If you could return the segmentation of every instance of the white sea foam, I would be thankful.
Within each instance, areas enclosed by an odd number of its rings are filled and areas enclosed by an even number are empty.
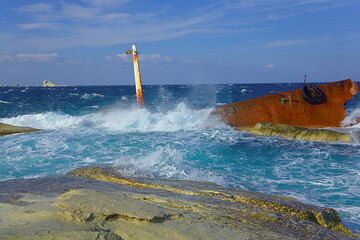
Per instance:
[[[250,92],[254,92],[251,90],[249,90],[245,88],[243,88],[243,90],[242,88],[240,92],[243,93]]]
[[[183,161],[183,154],[179,150],[166,147],[160,147],[146,155],[138,158],[128,157],[124,157],[120,158],[113,162],[113,166],[118,169],[122,175],[127,176],[150,177],[158,176],[161,177],[171,177],[184,178],[186,175],[184,170],[179,169],[175,166],[181,166]]]
[[[27,126],[40,129],[52,129],[65,128],[79,125],[85,120],[84,117],[80,117],[63,114],[59,114],[52,112],[47,113],[33,114],[21,115],[16,117],[8,118],[4,118],[0,119],[0,122],[11,124],[19,126]]]
[[[342,126],[346,127],[347,126],[359,127],[360,129],[360,124],[356,121],[359,116],[360,118],[360,107],[358,107],[348,113],[346,117],[342,122]]]
[[[214,127],[222,123],[217,119],[210,116],[213,109],[206,109],[196,110],[188,108],[184,103],[180,103],[176,108],[164,113],[159,112],[153,113],[144,108],[130,108],[126,109],[112,108],[104,112],[100,112],[81,116],[73,116],[51,112],[36,114],[21,115],[16,117],[0,119],[1,122],[21,126],[27,126],[42,129],[55,129],[75,127],[92,127],[108,129],[112,131],[135,132],[147,132],[151,131],[164,132],[171,132],[185,130],[200,130]]]
[[[10,104],[10,102],[0,100],[0,103],[3,104]]]
[[[176,108],[164,113],[152,113],[145,109],[138,109],[140,108],[122,110],[118,109],[113,109],[100,116],[98,115],[96,121],[102,126],[112,130],[129,131],[138,131],[145,132],[149,131],[170,132],[184,130],[194,130],[205,129],[215,125],[219,122],[209,117],[213,109],[208,109],[196,110],[188,108],[184,103],[180,103]]]
[[[93,99],[94,98],[98,97],[102,98],[105,96],[97,93],[92,93],[90,94],[86,93],[82,95],[81,98],[85,100]]]
[[[225,182],[224,178],[216,175],[211,172],[199,170],[189,166],[183,151],[166,146],[162,146],[157,148],[149,154],[138,158],[130,157],[122,157],[113,162],[113,166],[124,176],[131,177],[135,176],[138,177],[149,177],[172,178],[187,180],[208,181],[220,184],[224,184]]]

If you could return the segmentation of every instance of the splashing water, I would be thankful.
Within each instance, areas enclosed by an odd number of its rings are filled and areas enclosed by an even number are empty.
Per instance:
[[[346,225],[360,232],[360,217],[359,213],[360,199],[360,144],[332,144],[291,141],[267,137],[257,137],[231,129],[211,114],[217,105],[260,96],[272,91],[282,91],[298,87],[298,85],[281,84],[247,85],[237,85],[165,86],[144,86],[146,110],[135,107],[133,88],[128,86],[108,87],[75,87],[46,89],[31,87],[24,92],[19,88],[0,88],[0,99],[12,104],[0,104],[0,122],[43,129],[42,131],[26,134],[13,135],[0,138],[0,180],[15,178],[24,178],[63,174],[70,170],[80,166],[97,164],[114,166],[123,176],[154,177],[210,181],[226,186],[291,196],[310,203],[332,207],[339,211]],[[344,124],[353,123],[359,112],[357,105],[360,100],[356,97],[348,106],[349,117],[344,120]],[[360,126],[356,125],[345,129],[357,133]]]
[[[81,98],[86,100],[89,99],[95,98],[98,97],[102,98],[105,96],[100,94],[95,93],[91,93],[91,94],[86,93],[82,95]]]
[[[214,127],[222,122],[215,118],[210,118],[210,114],[215,109],[207,108],[209,109],[193,110],[188,108],[184,103],[180,103],[176,108],[165,113],[153,113],[146,109],[136,108],[123,109],[111,108],[103,112],[89,114],[82,116],[73,116],[66,114],[59,114],[52,112],[37,114],[30,114],[1,119],[1,122],[19,126],[26,126],[41,129],[58,129],[65,128],[88,127],[103,128],[111,131],[134,132],[148,132],[152,131],[161,132],[173,132],[183,130],[199,130]]]
[[[352,110],[348,111],[348,113],[344,120],[342,122],[342,126],[346,127],[347,126],[354,126],[359,128],[360,126],[360,125],[357,121],[357,120],[360,116],[360,107],[358,107]]]

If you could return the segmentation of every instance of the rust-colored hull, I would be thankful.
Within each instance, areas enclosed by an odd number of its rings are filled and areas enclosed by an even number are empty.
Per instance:
[[[233,103],[222,106],[217,109],[223,120],[232,127],[238,127],[251,126],[261,122],[269,122],[277,124],[285,124],[293,126],[297,126],[313,128],[326,127],[340,127],[342,121],[345,117],[345,111],[343,107],[346,101],[351,99],[358,91],[357,83],[349,79],[341,81],[322,84],[318,87],[326,94],[327,100],[323,103],[314,105],[306,102],[302,96],[302,89],[295,90],[281,93],[268,95],[261,97],[240,102]]]

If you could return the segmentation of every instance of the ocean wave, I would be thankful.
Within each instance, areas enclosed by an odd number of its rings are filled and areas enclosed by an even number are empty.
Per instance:
[[[254,91],[250,90],[249,90],[245,88],[244,88],[240,90],[241,93],[252,92]]]
[[[159,178],[170,178],[186,180],[204,181],[213,182],[219,184],[225,184],[225,179],[221,176],[219,176],[212,172],[194,168],[187,161],[183,151],[167,146],[158,146],[155,150],[148,154],[137,158],[131,157],[123,157],[116,160],[111,164],[122,176],[129,177],[136,177]]]
[[[66,128],[80,125],[85,120],[84,117],[73,116],[65,114],[60,114],[52,112],[46,112],[48,113],[31,114],[21,115],[16,117],[6,118],[1,118],[0,121],[1,122],[18,126],[23,126],[36,128],[41,129],[53,129]]]
[[[87,100],[99,97],[99,98],[103,98],[105,96],[97,93],[92,93],[90,94],[86,93],[84,94],[79,98],[85,99],[83,100]]]
[[[0,103],[3,104],[10,104],[11,102],[4,101],[0,100]]]
[[[147,132],[151,131],[162,132],[171,132],[185,130],[200,130],[210,128],[217,126],[222,123],[216,118],[211,116],[213,109],[203,109],[197,110],[189,108],[183,103],[181,103],[173,109],[167,112],[158,112],[154,113],[144,108],[130,108],[126,109],[110,108],[105,111],[81,116],[73,116],[66,114],[62,114],[51,112],[35,114],[21,115],[16,117],[0,119],[1,122],[21,126],[25,126],[42,129],[56,129],[76,127],[91,127],[102,128],[114,131],[133,132]]]

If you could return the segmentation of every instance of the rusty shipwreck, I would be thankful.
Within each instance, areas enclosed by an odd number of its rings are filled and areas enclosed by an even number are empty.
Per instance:
[[[220,115],[224,122],[233,127],[238,128],[249,127],[254,126],[258,123],[262,123],[285,124],[291,126],[313,128],[340,127],[346,115],[344,105],[348,101],[358,92],[358,87],[356,83],[350,79],[317,85],[313,84],[304,84],[304,88],[285,92],[272,94],[239,102],[231,103],[220,107],[215,111]]]
[[[329,142],[351,142],[353,138],[351,134],[332,130],[316,129],[317,128],[339,128],[346,116],[344,104],[354,96],[359,90],[357,84],[350,79],[317,85],[306,83],[306,74],[303,88],[285,92],[272,94],[239,102],[231,103],[217,108],[212,114],[219,115],[225,123],[237,129],[246,131],[255,135],[272,136],[280,136],[288,139],[297,140],[322,141]],[[137,50],[136,45],[132,45],[132,49],[125,52],[127,55],[133,55],[134,73],[136,92],[136,98],[139,108],[144,107],[144,98],[142,88],[142,83],[138,59],[139,53]],[[360,132],[356,138],[360,140]],[[360,123],[360,117],[356,120]]]

